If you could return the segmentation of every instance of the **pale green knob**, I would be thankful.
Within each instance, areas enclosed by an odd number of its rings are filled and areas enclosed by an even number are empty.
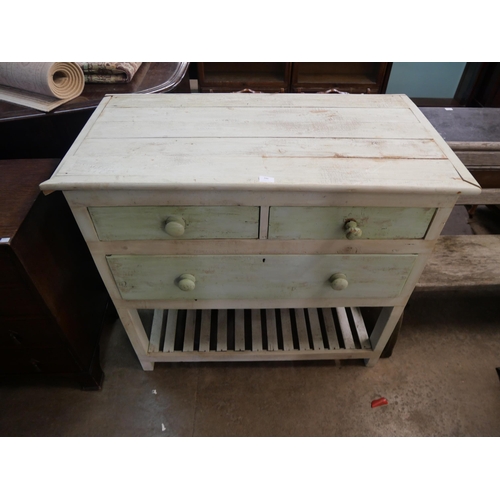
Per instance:
[[[194,276],[190,274],[182,274],[178,279],[178,287],[183,291],[191,291],[195,289],[195,282],[196,280]]]
[[[346,223],[344,227],[346,232],[346,237],[349,239],[356,239],[361,237],[362,236],[362,232],[361,228],[359,228],[357,223],[355,220],[351,220],[347,222]]]
[[[334,290],[338,290],[340,291],[345,289],[348,285],[348,281],[346,275],[342,273],[337,273],[333,275],[332,275],[329,280],[331,284],[331,286]]]
[[[178,216],[171,216],[167,218],[165,225],[165,229],[164,227],[166,233],[173,237],[178,237],[183,235],[185,231],[185,226],[186,226],[185,222],[183,218]]]

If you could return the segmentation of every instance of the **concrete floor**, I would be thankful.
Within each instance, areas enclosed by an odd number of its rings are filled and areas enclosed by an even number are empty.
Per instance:
[[[56,379],[17,382],[3,381],[0,386],[0,436],[500,436],[500,381],[496,369],[500,364],[500,287],[492,289],[450,290],[446,292],[415,292],[408,303],[400,336],[391,358],[381,360],[374,368],[367,368],[359,361],[342,362],[220,363],[157,364],[153,372],[143,372],[119,321],[103,332],[101,358],[106,378],[101,392],[81,392],[72,380]],[[456,207],[443,234],[500,233],[500,217],[493,211],[481,206],[470,225],[465,207]],[[379,397],[387,397],[388,405],[372,409],[370,402]]]

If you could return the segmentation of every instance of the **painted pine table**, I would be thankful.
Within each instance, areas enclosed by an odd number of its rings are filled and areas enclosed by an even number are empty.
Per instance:
[[[144,370],[150,370],[160,361],[212,361],[362,358],[369,367],[376,363],[402,313],[438,237],[459,195],[474,195],[480,191],[477,182],[413,103],[404,95],[209,94],[173,95],[110,95],[103,100],[50,180],[40,185],[44,191],[63,190]]]

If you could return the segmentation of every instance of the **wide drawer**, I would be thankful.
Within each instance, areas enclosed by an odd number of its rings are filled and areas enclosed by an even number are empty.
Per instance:
[[[347,298],[392,298],[399,294],[409,275],[417,255],[236,255],[182,256],[144,255],[113,255],[106,257],[122,298],[127,300],[218,299],[268,299]],[[340,274],[345,275],[345,281],[336,282],[334,286],[347,285],[342,291],[332,288],[332,278]]]
[[[89,207],[89,212],[100,240],[104,241],[119,240],[205,239],[228,239],[239,238],[254,239],[258,238],[259,222],[259,207],[227,206],[186,206],[180,207],[158,206],[148,207]]]
[[[435,208],[368,207],[270,207],[268,239],[344,239],[348,238],[346,223],[351,222],[360,230],[355,236],[360,239],[419,239],[424,237],[435,212]]]

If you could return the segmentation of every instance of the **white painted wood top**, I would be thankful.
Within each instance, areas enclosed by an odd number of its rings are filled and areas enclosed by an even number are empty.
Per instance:
[[[115,95],[104,98],[50,180],[41,185],[42,190],[116,189],[291,190],[304,190],[354,193],[358,192],[478,194],[479,186],[466,168],[408,97],[400,95],[250,94],[157,94],[153,95]]]

